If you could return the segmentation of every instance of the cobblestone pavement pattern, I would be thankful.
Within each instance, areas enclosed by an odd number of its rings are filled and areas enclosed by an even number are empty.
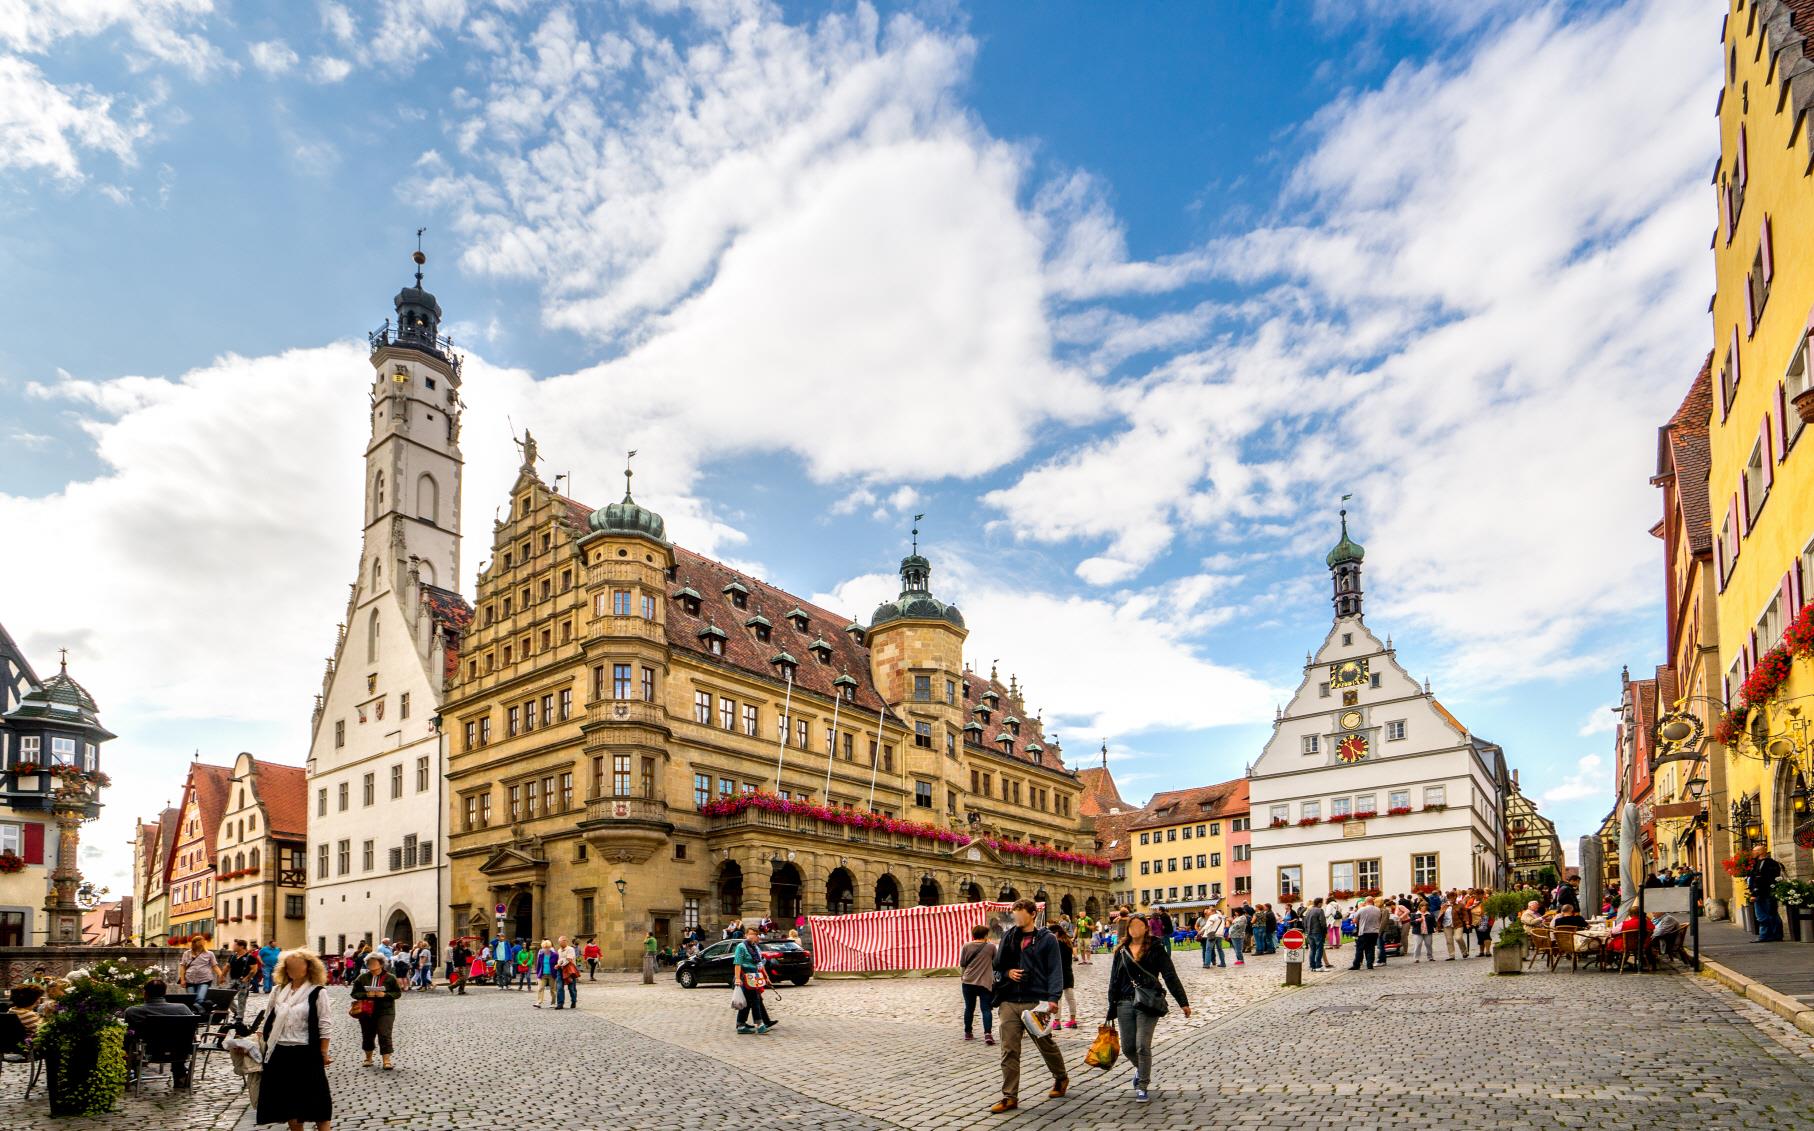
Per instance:
[[[534,1131],[642,1128],[947,1129],[1060,1123],[1070,1131],[1149,1126],[1341,1126],[1347,1131],[1392,1128],[1807,1128],[1814,1125],[1814,1041],[1774,1015],[1701,979],[1677,975],[1535,974],[1496,979],[1482,960],[1391,965],[1383,970],[1310,975],[1304,989],[1282,990],[1277,956],[1228,970],[1202,970],[1190,953],[1179,964],[1197,1014],[1187,1022],[1175,1010],[1158,1026],[1154,1103],[1136,1107],[1125,1061],[1104,1074],[1081,1064],[1104,1004],[1107,964],[1078,968],[1079,1027],[1060,1037],[1074,1086],[1063,1100],[1045,1098],[1048,1080],[1034,1050],[1024,1050],[1023,1108],[1004,1118],[986,1114],[999,1089],[998,1049],[963,1040],[956,979],[817,980],[805,988],[783,987],[772,1008],[781,1025],[769,1036],[735,1036],[725,987],[682,990],[666,975],[653,987],[621,974],[581,986],[581,1011],[532,1010],[530,995],[478,987],[466,996],[412,995],[399,1005],[397,1071],[361,1068],[353,1023],[335,1009],[335,1128],[348,1131],[482,1127]],[[52,1123],[39,1097],[22,1104],[23,1075],[11,1070],[0,1083],[0,1126],[179,1131],[252,1126],[226,1096],[237,1080],[220,1070],[192,1098],[147,1096],[105,1120]]]

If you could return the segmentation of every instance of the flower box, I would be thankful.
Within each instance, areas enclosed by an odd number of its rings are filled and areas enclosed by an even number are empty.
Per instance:
[[[1440,812],[1446,810],[1447,806],[1446,803],[1440,802],[1426,803],[1423,807],[1425,811],[1431,811]]]
[[[1372,888],[1366,888],[1358,889],[1356,894],[1363,897],[1378,897],[1383,893],[1380,888],[1374,887]]]
[[[1329,892],[1329,899],[1350,899],[1354,897],[1355,893],[1352,889],[1335,889]]]
[[[1288,827],[1290,822],[1283,818],[1279,818],[1271,820],[1270,827],[1275,829]]]
[[[0,853],[0,874],[12,874],[22,871],[27,865],[22,857],[12,852]]]
[[[1408,806],[1396,806],[1392,807],[1388,810],[1388,814],[1393,816],[1408,815],[1412,812],[1412,808]]]
[[[1287,892],[1281,894],[1278,898],[1278,902],[1288,905],[1300,902],[1302,897],[1299,894]]]
[[[1412,894],[1425,895],[1434,893],[1439,890],[1436,884],[1415,884],[1412,889]]]
[[[1347,814],[1332,814],[1324,820],[1329,824],[1341,824],[1352,818]]]
[[[1358,820],[1366,820],[1375,818],[1377,815],[1377,811],[1363,811],[1354,813],[1351,819]]]
[[[1303,817],[1297,822],[1300,827],[1311,827],[1322,823],[1322,819],[1317,817]]]
[[[37,791],[43,787],[38,773],[17,773],[15,777],[15,788],[20,791]]]

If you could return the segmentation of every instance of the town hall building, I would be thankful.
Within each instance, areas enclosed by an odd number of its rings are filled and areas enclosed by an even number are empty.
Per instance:
[[[1363,621],[1361,577],[1364,549],[1349,538],[1343,511],[1341,540],[1326,558],[1333,582],[1334,620],[1324,641],[1308,659],[1298,691],[1275,719],[1273,733],[1250,773],[1253,900],[1257,903],[1502,886],[1506,844],[1504,812],[1509,780],[1502,748],[1473,734],[1400,665],[1389,636],[1383,643]]]

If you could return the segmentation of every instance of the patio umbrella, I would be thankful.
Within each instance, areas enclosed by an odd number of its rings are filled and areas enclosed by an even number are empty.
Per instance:
[[[1620,849],[1619,860],[1621,905],[1617,912],[1617,920],[1622,923],[1635,908],[1643,877],[1639,840],[1639,819],[1637,805],[1627,802],[1622,808],[1620,820]]]

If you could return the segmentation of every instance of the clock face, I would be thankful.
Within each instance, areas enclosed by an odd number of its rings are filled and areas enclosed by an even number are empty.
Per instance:
[[[1365,758],[1368,750],[1368,741],[1364,736],[1356,734],[1350,734],[1341,739],[1337,747],[1337,755],[1344,763],[1355,763]]]
[[[1367,659],[1342,661],[1332,666],[1330,673],[1330,687],[1337,689],[1362,685],[1367,681],[1369,673]]]
[[[1361,712],[1354,710],[1344,711],[1340,718],[1340,726],[1343,730],[1350,731],[1356,730],[1360,727],[1363,720]]]

